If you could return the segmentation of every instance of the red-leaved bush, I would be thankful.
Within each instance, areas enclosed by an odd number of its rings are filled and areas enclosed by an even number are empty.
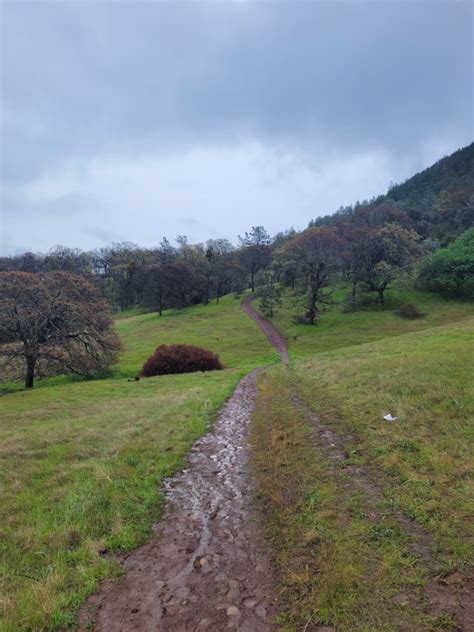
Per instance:
[[[176,374],[202,371],[221,370],[223,367],[217,355],[210,351],[196,346],[183,344],[174,344],[172,345],[162,345],[157,348],[152,356],[147,360],[142,369],[141,375],[145,377],[168,374]]]

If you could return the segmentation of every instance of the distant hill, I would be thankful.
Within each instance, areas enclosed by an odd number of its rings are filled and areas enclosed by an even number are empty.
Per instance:
[[[386,199],[404,203],[407,208],[425,208],[428,213],[439,194],[443,191],[452,191],[456,189],[474,187],[474,142],[470,145],[458,150],[451,155],[443,158],[430,167],[416,174],[401,184],[395,185],[389,189]]]
[[[329,225],[344,221],[349,221],[355,210],[361,206],[376,208],[390,206],[406,213],[413,222],[416,230],[424,237],[433,237],[444,241],[448,241],[470,227],[474,226],[474,143],[471,144],[441,159],[430,167],[416,174],[402,183],[390,187],[387,193],[364,203],[339,209],[336,213],[312,220],[311,225]]]

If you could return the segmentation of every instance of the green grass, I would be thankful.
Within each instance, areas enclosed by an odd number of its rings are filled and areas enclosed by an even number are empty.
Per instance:
[[[148,309],[138,305],[122,311],[114,312],[113,317],[116,322],[123,319],[127,319],[132,317],[150,313]]]
[[[283,629],[295,631],[314,624],[335,625],[340,632],[456,629],[449,611],[440,614],[429,610],[422,588],[435,581],[434,575],[457,570],[467,577],[473,564],[473,518],[472,457],[474,406],[474,318],[456,323],[364,344],[345,346],[295,362],[290,369],[274,368],[263,377],[254,420],[252,457],[265,510],[267,534],[273,546],[280,582]],[[360,464],[369,485],[377,485],[382,495],[375,499],[350,477],[317,438],[312,417],[297,404],[297,395],[341,441],[348,457],[343,465]],[[428,557],[417,553],[416,538],[403,521],[409,518],[428,547]],[[389,424],[382,416],[390,412],[399,419]],[[404,596],[409,595],[409,606],[398,603]]]
[[[341,284],[333,293],[334,305],[327,306],[320,316],[319,322],[315,325],[296,324],[293,319],[297,315],[305,315],[304,298],[289,292],[285,294],[282,308],[276,312],[272,322],[287,339],[291,358],[296,359],[336,348],[355,345],[441,325],[471,317],[474,313],[474,306],[472,302],[452,300],[446,300],[436,294],[401,288],[394,288],[387,291],[387,306],[383,309],[376,306],[370,309],[349,313],[343,313],[343,301],[350,291],[349,286]],[[396,306],[404,303],[415,303],[426,316],[419,319],[411,320],[402,318],[395,313]]]
[[[374,477],[385,482],[388,496],[409,516],[414,518],[431,533],[451,564],[456,566],[474,562],[472,543],[466,539],[468,528],[470,477],[473,473],[472,448],[474,437],[474,319],[345,350],[338,350],[298,364],[294,369],[299,391],[308,403],[339,432],[351,431],[355,436],[365,463],[372,468]],[[399,419],[393,423],[387,423],[382,418],[389,411]]]
[[[429,629],[430,620],[391,604],[392,593],[423,584],[427,571],[412,559],[395,525],[367,521],[364,497],[354,495],[314,439],[307,417],[290,400],[296,391],[327,423],[343,434],[349,428],[356,442],[351,458],[366,465],[383,486],[389,506],[397,506],[433,536],[447,569],[467,564],[468,434],[467,419],[471,413],[472,391],[468,379],[472,326],[472,304],[444,301],[432,295],[418,293],[403,300],[417,303],[428,315],[420,321],[404,321],[389,310],[345,314],[335,305],[315,328],[293,324],[290,297],[274,321],[287,337],[294,362],[290,370],[272,369],[264,378],[257,409],[253,442],[261,494],[268,509],[268,529],[281,573],[284,626],[299,630],[316,616],[318,621],[337,623],[339,630]],[[132,549],[148,538],[162,511],[161,481],[182,465],[185,454],[194,441],[205,432],[242,375],[257,366],[266,366],[279,359],[256,324],[243,313],[237,299],[226,296],[220,304],[168,311],[161,317],[135,309],[117,315],[116,326],[125,347],[111,379],[87,382],[64,376],[39,381],[33,391],[16,390],[1,398],[0,451],[3,499],[0,510],[3,630],[61,630],[74,625],[76,611],[102,578],[117,575],[118,567],[107,552]],[[220,372],[170,376],[129,381],[159,344],[192,343],[217,352],[226,368]],[[401,418],[395,425],[387,425],[380,416],[389,410]],[[406,627],[390,627],[391,616]],[[451,321],[459,324],[432,329]]]
[[[179,310],[169,310],[160,317],[155,313],[121,319],[117,323],[117,330],[125,342],[125,349],[117,369],[119,375],[129,376],[134,375],[141,369],[144,359],[148,358],[159,344],[170,344],[183,343],[192,344],[212,350],[218,354],[224,366],[233,368],[245,366],[250,369],[278,360],[279,356],[270,348],[266,339],[256,324],[243,313],[240,307],[240,301],[230,295],[221,299],[220,304],[199,305],[191,309]]]
[[[2,630],[61,630],[74,624],[75,613],[88,594],[96,589],[100,579],[117,573],[117,565],[100,551],[130,550],[150,536],[152,524],[160,518],[163,499],[159,491],[161,481],[183,464],[184,455],[195,440],[203,434],[241,377],[255,366],[268,364],[277,359],[257,325],[242,312],[236,299],[228,297],[219,305],[199,306],[185,311],[165,313],[161,319],[154,314],[137,315],[119,320],[116,325],[126,347],[112,380],[77,381],[62,377],[40,381],[36,389],[11,393],[1,398],[0,445],[2,500],[0,511],[0,538],[2,573]],[[218,352],[227,368],[223,371],[159,377],[130,382],[124,377],[136,374],[157,345],[171,342],[197,343]]]

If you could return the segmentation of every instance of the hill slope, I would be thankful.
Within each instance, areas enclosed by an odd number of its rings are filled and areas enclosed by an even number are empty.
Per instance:
[[[449,240],[474,225],[474,142],[467,146],[458,150],[449,156],[444,157],[428,168],[416,174],[402,183],[390,187],[387,193],[361,205],[350,206],[342,209],[331,215],[316,218],[310,225],[329,225],[352,220],[356,211],[362,207],[372,209],[391,207],[404,212],[413,221],[415,229],[424,237],[434,237],[443,240]]]
[[[428,168],[416,174],[402,183],[391,187],[385,198],[397,202],[402,202],[407,209],[425,209],[428,214],[434,202],[441,191],[452,191],[458,188],[474,187],[474,142],[467,146],[458,150],[449,156],[444,157]]]
[[[276,367],[262,377],[254,421],[253,462],[260,482],[259,491],[266,508],[267,533],[273,546],[280,578],[284,629],[293,631],[320,625],[332,625],[342,632],[373,630],[470,630],[474,573],[472,517],[472,456],[474,405],[472,378],[474,371],[474,318],[462,322],[323,353],[295,363],[289,372]],[[397,418],[394,422],[385,421],[383,416],[390,412]]]

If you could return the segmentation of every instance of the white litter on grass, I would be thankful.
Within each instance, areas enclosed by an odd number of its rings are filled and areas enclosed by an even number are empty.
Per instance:
[[[397,417],[393,417],[390,412],[389,414],[383,416],[384,420],[391,422],[397,420]]]

